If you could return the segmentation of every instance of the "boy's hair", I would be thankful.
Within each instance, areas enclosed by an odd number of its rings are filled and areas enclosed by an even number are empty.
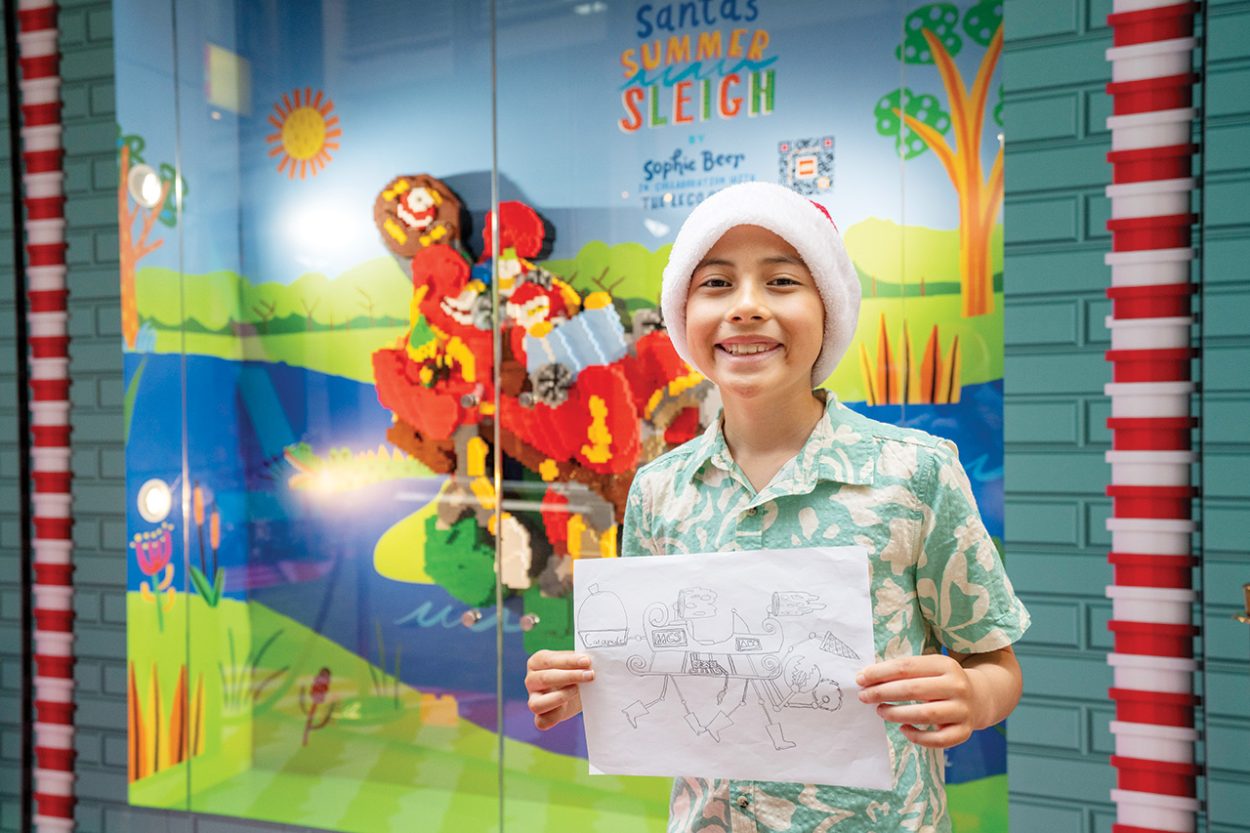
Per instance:
[[[799,252],[825,304],[824,345],[813,367],[812,384],[815,388],[829,376],[850,345],[858,318],[861,290],[858,276],[828,210],[783,186],[761,182],[751,182],[730,186],[710,196],[692,211],[677,234],[663,277],[661,293],[661,312],[677,354],[691,364],[686,337],[685,309],[691,275],[704,256],[729,229],[741,225],[760,226],[780,236]]]

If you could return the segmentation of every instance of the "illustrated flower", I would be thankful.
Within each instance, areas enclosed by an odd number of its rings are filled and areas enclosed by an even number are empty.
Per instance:
[[[141,571],[148,576],[154,576],[168,567],[172,553],[172,527],[167,523],[163,523],[157,531],[135,535],[132,544],[136,551],[137,560]]]
[[[131,543],[140,571],[149,579],[139,588],[144,601],[155,605],[159,630],[163,631],[164,613],[172,609],[176,592],[172,585],[174,568],[171,563],[172,549],[172,526],[165,521],[157,530],[135,535]]]

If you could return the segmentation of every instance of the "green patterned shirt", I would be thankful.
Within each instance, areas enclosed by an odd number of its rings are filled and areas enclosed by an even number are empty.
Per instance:
[[[995,547],[981,519],[954,444],[922,432],[874,421],[841,405],[829,393],[826,413],[795,457],[758,494],[731,456],[717,418],[704,434],[640,468],[629,493],[620,549],[623,556],[696,553],[796,547],[860,545],[868,549],[876,660],[938,652],[942,645],[964,654],[994,651],[1017,641],[1029,625],[1029,614],[1015,595]],[[943,752],[911,744],[892,722],[886,725],[895,788],[886,792],[786,783],[677,778],[670,803],[669,833],[766,833],[886,833],[890,831],[937,833],[951,830],[946,810]]]

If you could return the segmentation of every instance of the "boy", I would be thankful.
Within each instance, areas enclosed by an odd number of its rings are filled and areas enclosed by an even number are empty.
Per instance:
[[[661,308],[677,353],[717,385],[723,404],[722,416],[701,436],[640,468],[630,490],[621,542],[623,556],[858,544],[868,551],[876,662],[858,673],[859,699],[876,705],[887,726],[894,789],[885,792],[827,786],[681,778],[674,783],[669,831],[947,832],[943,750],[1004,719],[1018,703],[1023,678],[1011,647],[1029,625],[1028,613],[1016,597],[977,509],[953,444],[921,432],[880,423],[840,406],[832,395],[817,389],[849,346],[858,314],[860,291],[857,274],[825,209],[780,186],[748,182],[718,192],[698,206],[681,227],[663,277]],[[542,652],[530,658],[526,682],[537,727],[543,730],[580,712],[579,684],[594,680],[588,657],[576,652]]]

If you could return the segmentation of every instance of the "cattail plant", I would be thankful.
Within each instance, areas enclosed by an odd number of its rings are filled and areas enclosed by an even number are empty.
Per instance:
[[[199,567],[191,565],[189,570],[192,582],[199,593],[209,607],[216,607],[222,596],[224,588],[224,572],[218,570],[217,555],[220,542],[220,516],[215,506],[206,505],[211,498],[206,496],[204,487],[197,485],[193,488],[192,511],[199,551]],[[205,530],[208,526],[209,548],[211,552],[211,570],[206,556]]]

